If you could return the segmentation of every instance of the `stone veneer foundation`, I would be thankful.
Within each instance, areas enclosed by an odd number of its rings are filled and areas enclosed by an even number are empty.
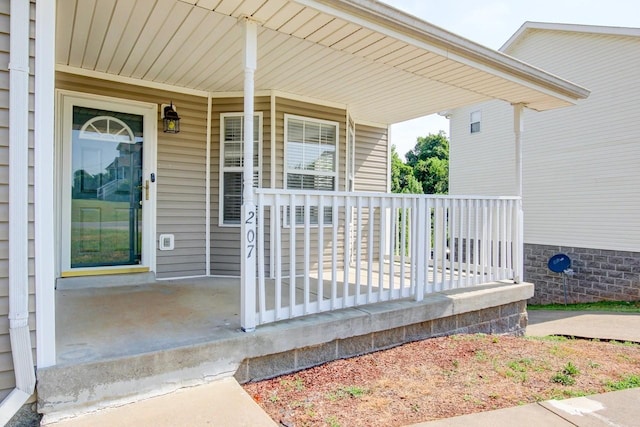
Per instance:
[[[547,266],[549,258],[558,253],[566,253],[571,259],[574,276],[567,276],[567,299],[569,303],[609,300],[617,300],[630,301],[640,300],[640,252],[635,252],[534,244],[525,244],[525,280],[535,284],[535,292],[529,303],[537,304],[556,303],[564,303],[563,274],[551,272]]]
[[[441,318],[344,339],[337,339],[327,343],[244,360],[235,375],[236,380],[241,383],[263,380],[313,367],[330,361],[352,357],[390,348],[409,342],[448,335],[481,333],[490,334],[507,334],[517,336],[523,336],[527,325],[526,300]]]

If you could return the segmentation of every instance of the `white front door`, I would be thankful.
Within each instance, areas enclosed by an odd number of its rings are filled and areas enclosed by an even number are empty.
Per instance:
[[[157,108],[155,104],[142,104],[113,99],[78,96],[78,94],[61,93],[62,119],[60,153],[60,237],[61,244],[60,265],[61,276],[150,270],[154,269],[155,235],[154,227],[155,209],[155,155],[157,124]]]

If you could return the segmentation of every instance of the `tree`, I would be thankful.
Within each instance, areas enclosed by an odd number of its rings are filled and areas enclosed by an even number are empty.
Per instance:
[[[397,152],[394,144],[392,147],[391,174],[391,191],[394,193],[404,193],[419,194],[423,193],[422,185],[414,176],[413,169],[402,161]]]
[[[435,157],[431,157],[426,160],[419,160],[414,169],[414,173],[415,177],[421,184],[425,194],[448,194],[448,160]]]
[[[420,183],[425,194],[446,194],[448,190],[449,148],[449,142],[443,130],[436,134],[430,134],[425,137],[418,137],[415,147],[406,154],[407,162],[406,166],[410,167],[416,180]]]

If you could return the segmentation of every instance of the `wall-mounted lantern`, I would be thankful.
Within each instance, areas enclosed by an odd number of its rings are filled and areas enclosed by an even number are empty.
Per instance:
[[[163,129],[165,133],[180,133],[180,118],[174,108],[172,102],[168,105],[163,105]]]

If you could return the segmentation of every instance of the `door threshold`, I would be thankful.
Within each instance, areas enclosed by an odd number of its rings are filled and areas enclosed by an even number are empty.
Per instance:
[[[78,275],[70,277],[61,277],[56,279],[56,289],[61,290],[83,289],[90,288],[118,287],[123,286],[141,285],[155,282],[155,273],[145,268],[146,271],[130,272],[124,272],[120,270],[108,270],[114,273],[95,273],[92,275]]]

